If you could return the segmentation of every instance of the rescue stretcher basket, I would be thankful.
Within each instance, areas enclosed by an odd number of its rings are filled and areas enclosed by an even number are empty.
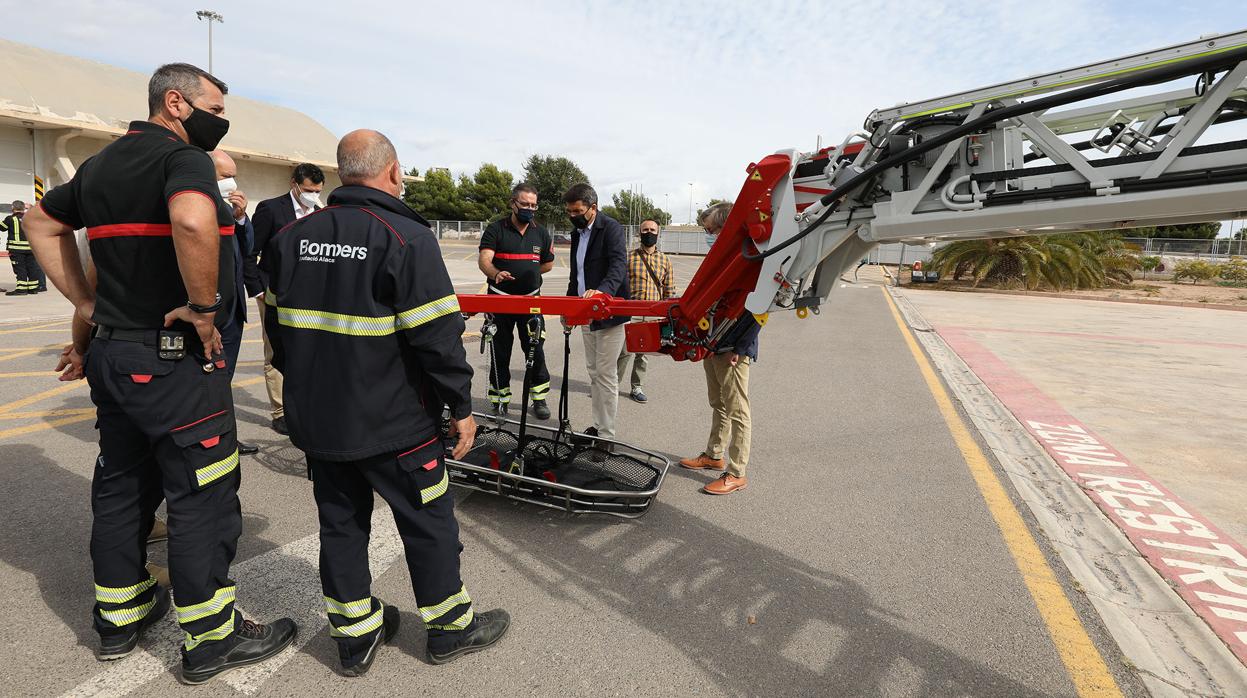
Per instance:
[[[518,459],[515,454],[519,439],[520,423],[477,412],[478,429],[474,445],[462,460],[446,459],[451,482],[459,486],[576,514],[605,514],[627,518],[642,516],[655,500],[671,462],[661,455],[625,444],[530,423],[526,425],[525,446]],[[603,453],[589,444],[613,445],[613,453]]]

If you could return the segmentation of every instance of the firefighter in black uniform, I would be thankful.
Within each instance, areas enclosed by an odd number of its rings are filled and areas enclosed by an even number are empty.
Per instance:
[[[479,247],[478,266],[488,280],[488,294],[539,295],[543,275],[554,267],[553,240],[548,231],[533,221],[538,205],[538,192],[532,185],[522,183],[513,187],[509,215],[492,222],[484,231]],[[530,388],[533,415],[539,419],[548,419],[550,415],[547,399],[550,389],[550,377],[544,356],[543,341],[545,337],[544,320],[540,315],[536,316],[541,337],[530,336],[529,315],[492,315],[497,330],[492,339],[494,353],[491,364],[489,398],[496,414],[505,415],[511,400],[510,363],[515,329],[519,334],[522,350],[527,357],[532,342],[536,341]]]
[[[181,680],[199,684],[227,670],[262,661],[290,645],[297,629],[287,618],[266,626],[244,620],[234,607],[236,588],[228,574],[242,526],[238,490],[240,478],[232,397],[217,324],[224,320],[217,310],[233,301],[233,246],[220,238],[234,233],[234,223],[222,202],[208,150],[214,148],[229,126],[223,117],[225,85],[201,69],[183,63],[159,67],[149,82],[149,120],[131,122],[128,132],[81,165],[72,181],[50,192],[24,222],[35,251],[57,287],[75,304],[74,343],[63,360],[85,371],[97,411],[100,451],[93,479],[91,551],[95,585],[94,626],[101,639],[97,657],[110,661],[130,654],[143,631],[165,615],[170,605],[167,590],[145,571],[145,542],[161,499],[167,501],[170,570],[177,620],[185,632]],[[94,294],[83,272],[72,232],[85,227],[98,282]]]
[[[18,200],[12,202],[11,213],[0,221],[0,231],[6,235],[6,248],[9,253],[16,280],[16,288],[6,293],[7,296],[30,295],[46,291],[46,280],[33,253],[28,239],[23,230],[22,221],[26,208],[25,202]]]
[[[261,265],[268,275],[266,318],[275,365],[285,378],[284,401],[291,440],[306,456],[320,518],[320,574],[333,639],[337,640],[344,675],[359,676],[368,671],[379,647],[397,632],[399,611],[372,596],[367,550],[374,489],[389,503],[403,542],[419,614],[427,628],[429,660],[436,665],[494,644],[507,630],[510,616],[502,609],[477,613],[460,577],[460,544],[445,462],[441,426],[443,406],[450,408],[450,437],[459,436],[452,455],[462,457],[474,441],[476,426],[471,414],[471,371],[462,342],[464,321],[436,240],[426,221],[399,200],[403,176],[392,143],[379,132],[353,131],[339,142],[337,157],[342,186],[332,193],[328,206],[277,231],[263,251]]]

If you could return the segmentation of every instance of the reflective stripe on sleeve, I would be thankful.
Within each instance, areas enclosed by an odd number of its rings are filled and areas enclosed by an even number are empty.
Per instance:
[[[456,294],[451,294],[444,297],[414,308],[400,312],[397,317],[397,329],[412,329],[444,316],[461,311]]]

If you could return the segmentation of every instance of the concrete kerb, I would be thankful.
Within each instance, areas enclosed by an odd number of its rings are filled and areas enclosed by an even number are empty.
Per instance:
[[[906,320],[954,396],[958,399],[1004,471],[1130,663],[1134,664],[1152,695],[1247,696],[1247,668],[1142,557],[1121,532],[1070,479],[976,375],[946,344],[898,289],[888,288]]]

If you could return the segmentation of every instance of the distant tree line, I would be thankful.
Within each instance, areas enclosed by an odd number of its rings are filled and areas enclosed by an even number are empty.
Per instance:
[[[522,179],[516,180],[512,173],[492,163],[483,163],[473,175],[462,174],[456,179],[447,168],[427,168],[423,174],[425,180],[406,184],[403,198],[409,206],[430,220],[467,220],[486,221],[509,215],[511,188],[520,181],[537,187],[539,206],[536,220],[547,227],[568,228],[561,197],[573,184],[591,181],[582,169],[567,157],[534,155],[525,162]],[[612,195],[610,203],[599,202],[599,207],[604,213],[625,223],[653,218],[661,225],[671,224],[671,214],[657,207],[648,197],[636,192],[623,191]],[[419,170],[413,167],[407,174],[419,176]]]

